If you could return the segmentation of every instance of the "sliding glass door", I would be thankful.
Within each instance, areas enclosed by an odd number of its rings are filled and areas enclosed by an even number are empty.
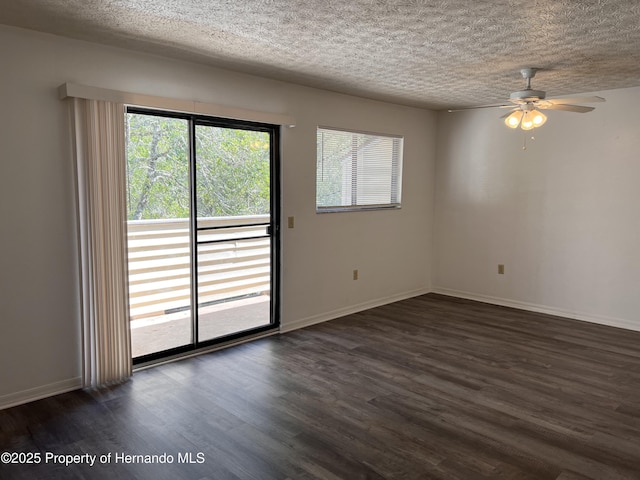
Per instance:
[[[192,308],[190,286],[190,233],[189,226],[190,204],[190,155],[188,139],[189,123],[187,119],[162,116],[128,113],[126,117],[127,165],[128,253],[130,318],[133,357],[139,357],[192,344]]]
[[[278,323],[277,287],[278,266],[278,130],[276,126],[196,116],[181,115],[130,108],[127,114],[129,239],[129,290],[132,342],[134,362],[151,360],[275,328]]]
[[[195,174],[197,272],[198,338],[203,341],[271,324],[270,300],[271,296],[271,185],[270,176],[271,140],[269,132],[231,128],[198,122],[195,126],[196,151]]]

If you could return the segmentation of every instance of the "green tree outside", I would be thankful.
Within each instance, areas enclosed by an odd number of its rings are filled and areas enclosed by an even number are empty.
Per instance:
[[[268,133],[247,130],[223,128],[197,125],[196,130],[196,188],[198,217],[232,216],[268,214],[270,210],[270,143]],[[128,199],[128,220],[189,218],[189,155],[188,124],[186,120],[159,116],[129,113],[126,118]]]

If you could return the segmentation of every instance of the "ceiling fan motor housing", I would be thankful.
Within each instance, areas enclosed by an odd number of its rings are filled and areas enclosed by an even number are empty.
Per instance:
[[[510,98],[511,100],[522,101],[535,101],[544,99],[547,93],[544,91],[529,89],[525,90],[511,93]]]
[[[525,90],[511,93],[510,100],[516,103],[527,102],[531,102],[544,99],[546,95],[546,91],[535,90],[531,89],[531,80],[535,75],[538,69],[534,67],[520,69],[521,74],[526,81]]]

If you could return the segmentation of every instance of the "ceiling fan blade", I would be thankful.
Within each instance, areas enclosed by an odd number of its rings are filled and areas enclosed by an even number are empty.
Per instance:
[[[607,101],[603,98],[598,96],[594,96],[590,97],[576,97],[560,98],[546,99],[545,101],[549,102],[553,104],[566,104],[589,103],[594,103],[603,102]]]
[[[474,106],[470,107],[462,107],[454,109],[448,109],[447,111],[451,113],[455,112],[478,109],[491,108],[504,108],[513,107],[513,104],[497,104],[493,105]]]
[[[584,113],[589,112],[595,109],[595,107],[583,106],[578,105],[556,104],[547,105],[545,106],[541,105],[537,108],[543,109],[558,110],[574,112],[579,113]]]

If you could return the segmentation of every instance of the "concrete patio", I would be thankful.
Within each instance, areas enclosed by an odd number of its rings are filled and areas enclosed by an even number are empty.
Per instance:
[[[270,295],[260,295],[202,307],[199,312],[199,341],[204,341],[266,325],[270,323]],[[190,310],[184,311],[131,321],[132,353],[133,358],[181,346],[191,344],[191,325]]]

